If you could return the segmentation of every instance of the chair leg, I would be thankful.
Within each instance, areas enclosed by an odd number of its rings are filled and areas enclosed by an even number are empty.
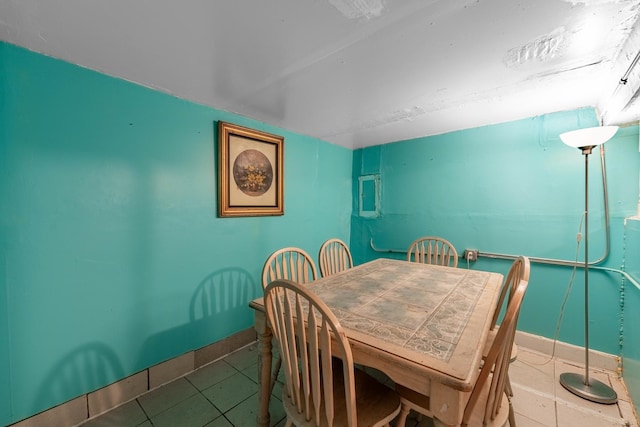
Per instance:
[[[410,411],[410,407],[406,404],[402,404],[401,410],[397,419],[396,423],[396,427],[404,427],[406,422],[406,419]]]
[[[514,396],[513,391],[510,380],[508,372],[508,370],[506,374],[505,390],[507,394],[507,396],[512,397]]]
[[[509,374],[507,369],[505,387],[505,391],[507,396],[509,407],[509,427],[516,427],[515,418],[512,402],[511,398],[514,396]]]
[[[509,426],[512,427],[516,427],[515,416],[512,403],[511,398],[510,396],[507,396],[509,407],[509,414],[508,418]]]
[[[270,394],[272,394],[281,368],[282,360],[280,356],[279,356],[273,369],[271,377],[270,390]]]

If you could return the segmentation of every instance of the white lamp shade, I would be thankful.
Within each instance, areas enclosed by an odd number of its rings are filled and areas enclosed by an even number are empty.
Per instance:
[[[574,148],[579,148],[599,145],[604,143],[613,137],[618,130],[618,126],[605,126],[601,127],[595,127],[585,128],[567,132],[560,134],[561,140],[567,145]]]

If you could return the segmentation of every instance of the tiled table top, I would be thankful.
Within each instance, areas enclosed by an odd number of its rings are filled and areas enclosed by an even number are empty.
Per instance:
[[[449,360],[491,275],[485,272],[452,268],[436,268],[408,262],[382,259],[336,276],[331,276],[314,283],[312,289],[334,312],[344,327],[357,330],[374,337],[382,336],[401,347],[415,350],[445,361]]]
[[[338,274],[312,282],[309,286],[334,312],[351,338],[362,340],[415,362],[440,369],[457,378],[464,379],[469,373],[469,360],[477,352],[481,337],[485,330],[501,281],[501,274],[481,271],[435,266],[389,259],[378,259]]]

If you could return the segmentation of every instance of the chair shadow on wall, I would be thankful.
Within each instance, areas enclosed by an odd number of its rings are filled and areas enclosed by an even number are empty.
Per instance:
[[[43,381],[34,401],[34,412],[38,412],[82,395],[96,390],[124,377],[124,370],[120,361],[113,350],[101,342],[90,342],[70,351],[55,364]]]
[[[238,320],[245,319],[250,322],[252,312],[249,306],[250,301],[262,295],[262,288],[246,270],[232,267],[216,271],[204,277],[196,287],[189,305],[189,322],[157,333],[148,337],[142,345],[138,366],[147,367],[176,356],[176,349],[193,350],[203,347],[238,332]]]
[[[197,287],[192,297],[189,310],[190,320],[194,322],[208,318],[217,317],[221,314],[241,314],[245,311],[249,312],[248,303],[262,294],[262,289],[255,282],[251,275],[245,270],[237,268],[226,268],[213,273],[205,277]]]

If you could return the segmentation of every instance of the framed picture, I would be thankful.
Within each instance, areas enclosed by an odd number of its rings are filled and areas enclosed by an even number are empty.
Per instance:
[[[219,122],[218,131],[218,159],[219,165],[218,188],[218,216],[223,217],[256,216],[272,216],[284,214],[283,198],[283,152],[284,138],[279,136],[224,122]]]

